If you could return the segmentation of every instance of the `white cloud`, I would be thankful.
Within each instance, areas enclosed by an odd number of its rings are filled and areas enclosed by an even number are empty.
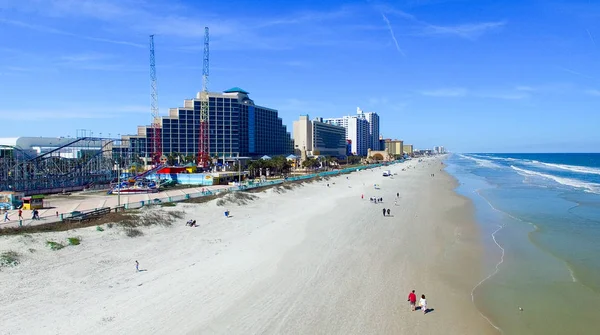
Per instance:
[[[487,32],[497,30],[505,25],[507,23],[504,21],[497,22],[485,22],[479,23],[463,24],[452,26],[444,26],[428,24],[424,28],[421,34],[428,35],[453,35],[464,38],[469,39],[475,39],[479,37]]]
[[[22,28],[38,31],[43,33],[47,33],[67,36],[93,41],[121,45],[131,46],[141,48],[147,47],[141,44],[127,41],[117,40],[90,36],[77,34],[58,29],[51,27],[28,23],[26,22],[12,20],[0,19],[0,23],[2,23]]]
[[[283,64],[291,67],[305,68],[309,68],[311,64],[305,61],[297,60],[290,60],[292,61],[287,61],[283,62]]]
[[[574,75],[589,79],[594,79],[593,77],[583,73],[567,68],[560,66],[558,66],[558,69],[569,73]]]
[[[585,91],[586,94],[594,96],[600,96],[600,90],[598,89],[589,89]]]
[[[147,113],[150,115],[150,106],[128,105],[122,106],[110,106],[89,108],[81,109],[81,107],[73,107],[69,106],[62,108],[45,109],[41,108],[7,109],[0,110],[0,118],[7,120],[36,120],[34,121],[53,119],[96,119],[119,118],[120,115],[126,113]]]
[[[468,91],[467,89],[463,88],[441,88],[443,89],[428,90],[419,92],[420,94],[425,96],[442,97],[462,97],[467,95]]]
[[[424,96],[441,97],[463,97],[467,96],[477,98],[486,98],[506,100],[519,100],[529,98],[530,96],[529,92],[520,90],[494,90],[496,89],[488,90],[471,90],[464,88],[444,88],[440,89],[420,91],[419,93]]]
[[[291,16],[279,18],[267,21],[259,24],[258,27],[269,27],[279,25],[288,25],[318,22],[326,21],[349,17],[354,13],[354,9],[348,6],[345,6],[341,8],[333,11],[325,11],[321,12],[315,11],[309,11],[296,14]]]
[[[475,39],[488,32],[497,30],[506,25],[506,21],[479,22],[475,23],[468,23],[443,26],[445,25],[438,25],[420,20],[415,16],[409,13],[388,7],[382,6],[377,7],[383,12],[405,19],[415,24],[413,28],[416,35],[452,35],[468,39]]]
[[[488,98],[506,100],[519,100],[528,98],[531,96],[527,93],[519,92],[503,92],[501,91],[495,92],[491,91],[493,92],[483,92],[475,93],[474,95],[478,97],[484,98]]]
[[[369,98],[368,103],[369,101],[369,105],[383,105],[388,104],[388,100],[389,101],[386,97],[379,98],[375,97],[373,98]]]

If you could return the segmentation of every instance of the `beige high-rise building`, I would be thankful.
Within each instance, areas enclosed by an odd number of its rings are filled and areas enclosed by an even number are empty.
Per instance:
[[[409,154],[407,155],[412,155],[413,153],[413,145],[411,144],[405,144],[403,147],[404,153]]]
[[[293,135],[295,146],[301,152],[306,151],[308,155],[319,156],[329,156],[342,157],[346,155],[347,146],[346,137],[346,129],[343,127],[323,122],[323,118],[316,118],[311,121],[308,115],[302,115],[299,120],[293,122]]]
[[[301,152],[305,150],[308,151],[312,151],[313,145],[312,141],[313,139],[312,123],[309,119],[309,115],[301,115],[299,120],[293,122],[293,136],[295,148]]]
[[[386,139],[385,142],[385,149],[390,155],[395,156],[400,156],[404,154],[403,140],[396,140]]]

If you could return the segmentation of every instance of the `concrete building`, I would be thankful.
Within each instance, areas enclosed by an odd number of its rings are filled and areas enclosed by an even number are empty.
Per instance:
[[[404,149],[403,142],[402,140],[398,140],[386,139],[385,142],[385,151],[387,151],[390,155],[395,156],[402,156],[404,153]]]
[[[312,123],[309,119],[309,115],[301,115],[299,120],[293,122],[293,130],[292,134],[294,142],[294,148],[300,152],[305,151],[312,151],[313,146],[312,143],[313,134],[312,127]]]
[[[293,132],[295,148],[301,151],[306,150],[308,155],[312,155],[316,156],[320,155],[342,157],[346,156],[346,129],[343,127],[323,122],[323,118],[316,118],[311,121],[308,115],[302,115],[299,120],[293,122]]]
[[[410,155],[414,154],[413,150],[413,145],[411,144],[403,144],[403,149],[404,153]]]
[[[340,126],[345,128],[346,139],[350,141],[351,149],[351,154],[359,156],[366,156],[368,152],[369,142],[369,125],[364,115],[363,114],[355,116],[345,116],[341,118],[330,118],[324,119],[324,122],[334,125]]]
[[[238,87],[234,87],[221,93],[209,92],[209,153],[211,157],[218,156],[222,159],[233,157],[259,157],[263,155],[287,155],[293,153],[293,143],[290,135],[278,114],[277,110],[256,105],[249,97],[249,93]],[[176,152],[186,155],[196,155],[198,150],[200,114],[201,101],[199,92],[195,99],[185,99],[183,107],[171,108],[168,116],[160,117],[162,148],[164,154]],[[131,151],[138,153],[142,156],[151,156],[153,135],[151,126],[139,126],[137,134],[125,136],[129,141]]]
[[[372,150],[381,150],[379,139],[380,139],[380,123],[378,114],[374,112],[364,112],[357,106],[357,115],[362,116],[366,119],[368,123],[369,133],[367,143],[367,147]]]

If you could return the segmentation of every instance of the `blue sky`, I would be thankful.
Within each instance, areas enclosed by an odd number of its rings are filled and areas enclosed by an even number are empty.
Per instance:
[[[88,129],[103,136],[136,132],[137,125],[150,123],[150,95],[148,34],[155,34],[160,113],[166,115],[169,107],[177,107],[201,89],[202,49],[204,26],[209,26],[211,34],[210,91],[221,91],[237,85],[249,91],[256,104],[278,109],[288,129],[299,114],[327,117],[355,114],[356,107],[381,114],[381,134],[426,148],[441,144],[451,150],[465,152],[514,152],[599,151],[600,145],[600,61],[600,1],[562,1],[414,0],[390,2],[370,1],[282,1],[278,3],[241,1],[59,0],[0,0],[0,137],[33,136],[75,136],[77,129]]]

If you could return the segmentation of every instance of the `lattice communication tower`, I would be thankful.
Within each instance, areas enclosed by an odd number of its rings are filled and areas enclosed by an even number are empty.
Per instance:
[[[209,105],[208,88],[209,66],[209,28],[205,26],[203,63],[202,80],[202,91],[200,96],[201,101],[199,135],[198,154],[197,159],[198,167],[207,168],[209,165],[210,160],[209,147]]]
[[[158,103],[157,82],[155,63],[154,40],[154,35],[150,35],[150,68],[151,90],[151,103],[152,125],[153,136],[152,147],[152,163],[156,166],[161,163],[162,152],[161,129],[159,111]]]

